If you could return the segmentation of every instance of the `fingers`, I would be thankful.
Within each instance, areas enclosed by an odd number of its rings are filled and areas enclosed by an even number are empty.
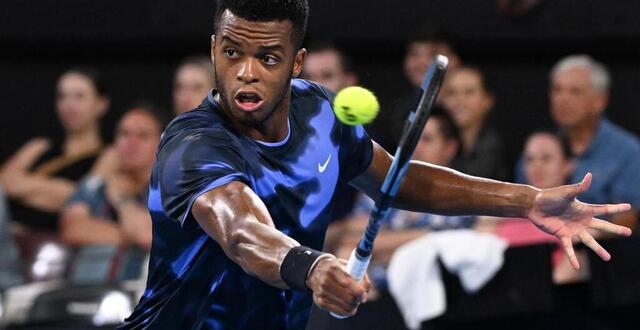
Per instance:
[[[574,251],[573,246],[571,239],[571,238],[565,236],[561,238],[561,242],[565,251],[566,254],[573,268],[577,270],[580,269],[580,266]]]
[[[588,227],[594,229],[605,232],[625,236],[630,236],[632,233],[631,229],[626,227],[614,224],[610,222],[599,219],[593,218],[590,223]]]
[[[582,181],[578,184],[577,183],[576,195],[584,192],[588,190],[590,187],[592,180],[592,175],[590,172],[586,174]]]
[[[344,271],[344,264],[343,260],[333,259],[318,265],[316,270],[312,273],[313,278],[311,288],[313,292],[314,301],[320,307],[336,314],[344,316],[354,315],[359,305],[366,297],[366,292],[365,285],[360,284],[347,273]]]
[[[597,254],[605,261],[609,261],[611,258],[610,254],[588,233],[587,232],[583,232],[578,235],[582,242]]]
[[[591,207],[595,216],[604,215],[614,214],[627,211],[631,209],[631,205],[627,203],[620,204],[600,204],[602,205],[586,204]]]

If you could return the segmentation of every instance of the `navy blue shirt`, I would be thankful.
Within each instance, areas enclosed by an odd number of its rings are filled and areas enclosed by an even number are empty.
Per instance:
[[[327,226],[330,222],[331,200],[338,182],[348,182],[366,170],[372,158],[372,142],[361,126],[347,126],[337,120],[331,107],[333,95],[317,84],[293,78],[289,118],[289,134],[285,140],[272,144],[255,141],[235,131],[224,118],[220,107],[211,93],[197,109],[179,116],[167,128],[163,134],[151,178],[148,204],[153,222],[153,238],[147,287],[138,305],[122,327],[128,329],[152,328],[173,329],[304,329],[313,299],[310,293],[275,288],[248,274],[224,254],[220,246],[200,228],[190,211],[192,204],[203,193],[232,181],[240,181],[248,185],[265,203],[277,229],[306,246],[321,250]]]

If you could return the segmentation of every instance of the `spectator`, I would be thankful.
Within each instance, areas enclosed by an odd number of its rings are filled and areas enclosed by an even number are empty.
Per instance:
[[[571,151],[575,158],[575,169],[570,182],[579,182],[587,172],[592,172],[596,178],[587,192],[581,194],[580,199],[590,203],[613,203],[625,201],[632,204],[633,209],[627,212],[615,215],[610,220],[617,224],[635,228],[637,221],[637,211],[640,205],[640,146],[636,137],[602,116],[609,100],[610,76],[605,66],[586,55],[573,55],[562,59],[551,69],[549,96],[552,118],[568,140]],[[519,181],[524,182],[524,174],[520,163],[517,177]]]
[[[461,151],[452,163],[452,167],[467,174],[501,180],[507,180],[507,172],[503,160],[503,146],[500,137],[487,119],[494,104],[494,98],[488,89],[482,73],[479,69],[467,66],[449,72],[442,91],[442,98],[445,108],[449,112],[460,131],[462,144]]]
[[[108,150],[101,158],[100,162],[115,162],[114,171],[103,176],[90,176],[81,183],[61,213],[61,236],[66,243],[73,246],[98,245],[114,245],[121,246],[136,245],[149,249],[151,242],[151,220],[146,204],[147,186],[164,122],[160,118],[155,109],[147,105],[141,104],[131,108],[123,115],[118,125],[113,148]]]
[[[567,141],[550,131],[540,130],[530,135],[526,142],[523,155],[525,176],[530,184],[541,189],[554,187],[567,184],[571,177],[574,169],[570,148]],[[563,284],[587,279],[588,274],[588,259],[585,251],[577,250],[576,254],[582,267],[579,271],[574,270],[565,256],[560,243],[556,238],[541,231],[526,219],[500,219],[488,217],[481,217],[479,221],[481,228],[486,231],[492,231],[509,242],[509,246],[519,246],[546,243],[557,243],[558,247],[553,254],[553,279],[556,284]]]
[[[210,90],[214,88],[215,77],[213,64],[211,58],[204,56],[195,56],[187,58],[181,62],[175,72],[173,92],[173,104],[175,116],[196,108],[202,101]]]
[[[380,121],[389,131],[390,141],[378,141],[386,150],[394,150],[401,137],[405,122],[409,112],[413,111],[417,103],[418,92],[427,71],[434,59],[436,55],[441,54],[449,57],[449,70],[455,70],[461,63],[461,59],[448,41],[444,38],[440,36],[430,34],[428,35],[419,35],[413,38],[408,44],[406,50],[403,64],[404,74],[410,85],[410,90],[403,96],[398,99],[394,102],[393,110],[390,114],[381,113],[381,117],[389,117]],[[441,103],[441,92],[436,102]]]
[[[345,52],[329,42],[325,42],[309,46],[307,55],[304,62],[303,70],[303,78],[317,82],[326,87],[335,93],[339,92],[341,89],[358,84],[358,77],[353,68],[353,64],[351,59]]]
[[[89,172],[103,147],[103,143],[100,132],[100,119],[108,109],[109,101],[99,73],[93,69],[83,68],[75,68],[63,73],[58,80],[55,106],[58,118],[64,129],[64,139],[58,142],[48,138],[34,138],[23,146],[4,163],[0,172],[0,183],[4,188],[10,203],[10,209],[14,222],[16,238],[23,258],[30,259],[40,243],[48,238],[54,238],[58,228],[58,212],[74,190],[77,181]]]

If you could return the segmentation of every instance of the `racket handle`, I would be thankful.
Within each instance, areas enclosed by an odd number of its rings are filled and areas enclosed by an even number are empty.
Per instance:
[[[354,249],[351,254],[346,267],[346,271],[358,282],[362,280],[365,274],[371,259],[371,255],[364,257],[359,256],[356,252],[356,249]],[[343,316],[332,313],[330,313],[334,318],[341,319],[347,318],[350,316]]]

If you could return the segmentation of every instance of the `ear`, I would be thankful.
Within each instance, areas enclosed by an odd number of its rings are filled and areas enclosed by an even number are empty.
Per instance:
[[[349,72],[348,71],[345,75],[346,81],[346,86],[350,86],[357,85],[359,81],[358,77],[355,73]]]
[[[303,63],[307,53],[307,50],[304,48],[302,48],[297,51],[294,60],[292,75],[295,79],[296,78],[301,74],[303,66]]]
[[[215,35],[211,35],[211,42],[210,51],[210,55],[212,62],[215,66]]]
[[[485,92],[486,96],[486,105],[489,110],[493,109],[495,103],[495,99],[494,95],[489,92]]]
[[[455,157],[458,153],[459,149],[459,144],[454,140],[449,140],[448,142],[447,140],[444,150],[445,155],[445,159],[446,163],[445,166],[449,166]]]
[[[596,96],[596,110],[598,114],[599,114],[603,113],[606,108],[609,101],[609,97],[610,97],[608,92],[603,92]]]
[[[98,113],[100,117],[104,116],[108,109],[109,109],[110,103],[110,98],[106,96],[100,96],[98,100]]]

